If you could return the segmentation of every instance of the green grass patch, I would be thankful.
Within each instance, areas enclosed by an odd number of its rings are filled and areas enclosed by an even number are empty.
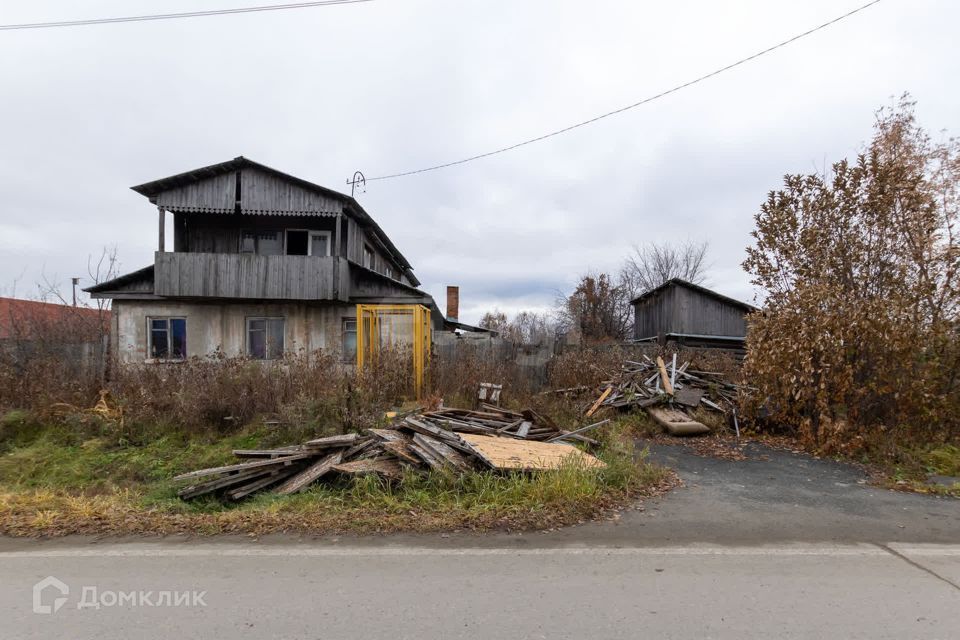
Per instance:
[[[473,472],[464,474],[408,471],[402,481],[386,482],[377,477],[344,478],[314,486],[300,494],[286,497],[264,492],[240,503],[222,502],[214,496],[187,502],[178,499],[172,477],[182,472],[233,462],[232,450],[276,444],[277,433],[262,428],[223,438],[170,432],[137,445],[123,444],[94,428],[84,438],[56,427],[32,426],[33,431],[8,440],[8,450],[0,455],[0,533],[16,535],[107,534],[188,532],[202,534],[229,532],[264,533],[282,531],[371,533],[375,532],[505,528],[520,529],[551,527],[586,520],[621,506],[637,497],[667,490],[675,477],[666,469],[647,463],[644,452],[634,452],[632,427],[619,421],[597,435],[604,443],[597,455],[607,463],[604,469],[587,469],[570,466],[553,471],[526,473]]]
[[[942,475],[949,476],[960,477],[960,447],[951,445],[943,445],[928,452],[926,457],[930,471]]]

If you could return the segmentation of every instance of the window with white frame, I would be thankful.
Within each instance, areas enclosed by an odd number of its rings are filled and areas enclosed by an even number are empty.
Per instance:
[[[323,231],[299,229],[287,229],[285,233],[285,255],[315,256],[329,256],[331,252],[331,232]]]
[[[264,255],[282,255],[284,247],[283,236],[280,231],[272,230],[246,230],[241,232],[241,237],[240,252]]]
[[[342,321],[342,358],[344,362],[352,363],[356,361],[357,347],[357,322],[356,318],[344,318]]]
[[[186,358],[186,318],[180,317],[149,317],[147,321],[148,325],[147,353],[149,358],[157,360],[182,360]]]
[[[331,233],[328,231],[310,231],[310,256],[331,256]]]
[[[285,325],[285,317],[253,317],[247,319],[247,353],[251,358],[268,360],[282,358],[284,351]]]

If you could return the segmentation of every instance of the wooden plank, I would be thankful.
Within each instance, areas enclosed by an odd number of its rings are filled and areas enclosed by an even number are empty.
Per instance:
[[[296,445],[296,446],[274,449],[252,450],[245,450],[239,449],[232,452],[234,456],[238,457],[263,458],[273,458],[294,455],[303,452],[303,446]]]
[[[684,387],[677,390],[674,399],[676,403],[692,407],[698,407],[704,394],[703,390],[693,387]]]
[[[385,442],[383,445],[384,450],[389,452],[396,456],[401,460],[415,465],[419,465],[423,462],[412,451],[408,442],[404,441],[394,441],[392,442]]]
[[[606,398],[610,395],[613,390],[613,386],[608,386],[600,396],[594,403],[586,413],[585,416],[588,417],[592,416],[595,412],[601,405]]]
[[[471,468],[469,462],[458,452],[441,441],[418,433],[414,435],[413,440],[415,443],[427,449],[433,454],[444,460],[448,464],[457,469],[464,470]]]
[[[264,477],[244,485],[237,487],[226,492],[226,496],[232,500],[239,500],[283,479],[285,477],[293,473],[294,469],[283,469],[283,470],[271,472]]]
[[[408,417],[405,421],[403,425],[416,432],[439,439],[453,446],[459,443],[459,436],[451,431],[440,428],[423,421]]]
[[[368,437],[358,441],[356,444],[343,452],[343,460],[349,460],[372,447],[380,442],[380,441],[372,437]]]
[[[524,421],[521,416],[521,419],[515,421],[510,423],[503,427],[497,430],[497,433],[503,434],[511,429],[518,427],[524,423]]]
[[[547,442],[557,442],[570,437],[578,435],[603,425],[609,423],[610,419],[605,419],[605,420],[582,427],[570,432],[565,433],[547,440]]]
[[[445,466],[445,461],[428,449],[415,442],[410,442],[408,445],[409,449],[412,451],[424,462],[432,469],[443,469]]]
[[[172,479],[176,481],[187,479],[227,473],[234,471],[248,470],[257,468],[291,464],[293,462],[313,457],[317,454],[310,451],[310,453],[302,453],[275,459],[262,460],[199,470],[178,475]]]
[[[657,356],[656,361],[662,382],[664,391],[669,395],[674,395],[674,390],[672,385],[663,360],[661,356]]]
[[[333,469],[339,472],[354,475],[373,473],[392,479],[402,479],[403,475],[403,469],[399,462],[391,458],[377,458],[373,459],[359,460],[340,464],[334,466]]]
[[[572,445],[519,440],[470,434],[464,434],[462,437],[483,461],[495,469],[526,470],[556,469],[565,464],[581,465],[585,468],[601,468],[607,465],[593,456],[583,452]]]
[[[523,421],[520,425],[516,433],[517,437],[522,439],[526,438],[532,427],[532,423],[528,421]]]
[[[393,429],[385,429],[371,428],[366,430],[381,440],[387,442],[391,442],[402,441],[408,439],[400,431]]]
[[[359,436],[357,433],[346,434],[326,437],[314,439],[306,442],[304,446],[316,449],[321,448],[343,447],[351,445],[355,443]]]
[[[189,499],[225,488],[232,485],[244,483],[263,475],[271,473],[272,469],[256,468],[251,470],[235,473],[219,478],[214,479],[206,482],[186,487],[178,491],[178,496],[183,499]]]
[[[274,491],[280,495],[287,495],[298,492],[330,471],[336,465],[341,461],[343,455],[343,451],[338,451],[325,456],[320,460],[301,472],[291,477]]]

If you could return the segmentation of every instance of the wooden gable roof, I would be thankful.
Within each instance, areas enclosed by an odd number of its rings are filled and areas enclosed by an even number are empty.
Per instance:
[[[373,219],[353,197],[277,170],[239,155],[231,160],[155,180],[131,188],[167,211],[182,213],[237,213],[249,215],[306,215],[331,216],[342,214],[352,217],[362,226],[369,229],[386,250],[405,271],[411,270],[412,266]]]
[[[680,286],[689,289],[727,304],[741,309],[745,312],[751,312],[757,310],[753,305],[734,299],[702,286],[687,281],[680,278],[673,278],[631,300],[631,304],[635,305],[645,300],[655,296],[670,287]]]

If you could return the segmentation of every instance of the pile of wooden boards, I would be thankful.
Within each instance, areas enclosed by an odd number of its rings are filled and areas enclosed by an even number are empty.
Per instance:
[[[691,370],[689,361],[677,367],[676,354],[668,366],[659,355],[655,360],[644,356],[642,361],[626,361],[617,377],[601,385],[601,393],[585,415],[590,416],[600,408],[606,406],[624,409],[644,409],[659,423],[672,433],[679,435],[688,435],[708,432],[708,428],[687,415],[686,411],[699,407],[735,416],[739,386],[726,380],[722,373]]]
[[[550,419],[531,410],[516,412],[485,405],[480,410],[448,409],[410,414],[398,418],[386,428],[369,429],[363,434],[352,433],[310,440],[300,445],[265,450],[235,450],[233,454],[245,462],[186,473],[173,479],[193,482],[178,492],[180,498],[189,499],[208,494],[217,494],[231,500],[239,500],[257,492],[268,490],[278,494],[294,494],[322,479],[373,473],[388,480],[401,480],[406,470],[448,469],[457,472],[486,469],[519,470],[553,469],[568,463],[588,468],[604,466],[597,458],[561,441],[595,442],[581,433],[601,423],[570,432],[559,429]]]

